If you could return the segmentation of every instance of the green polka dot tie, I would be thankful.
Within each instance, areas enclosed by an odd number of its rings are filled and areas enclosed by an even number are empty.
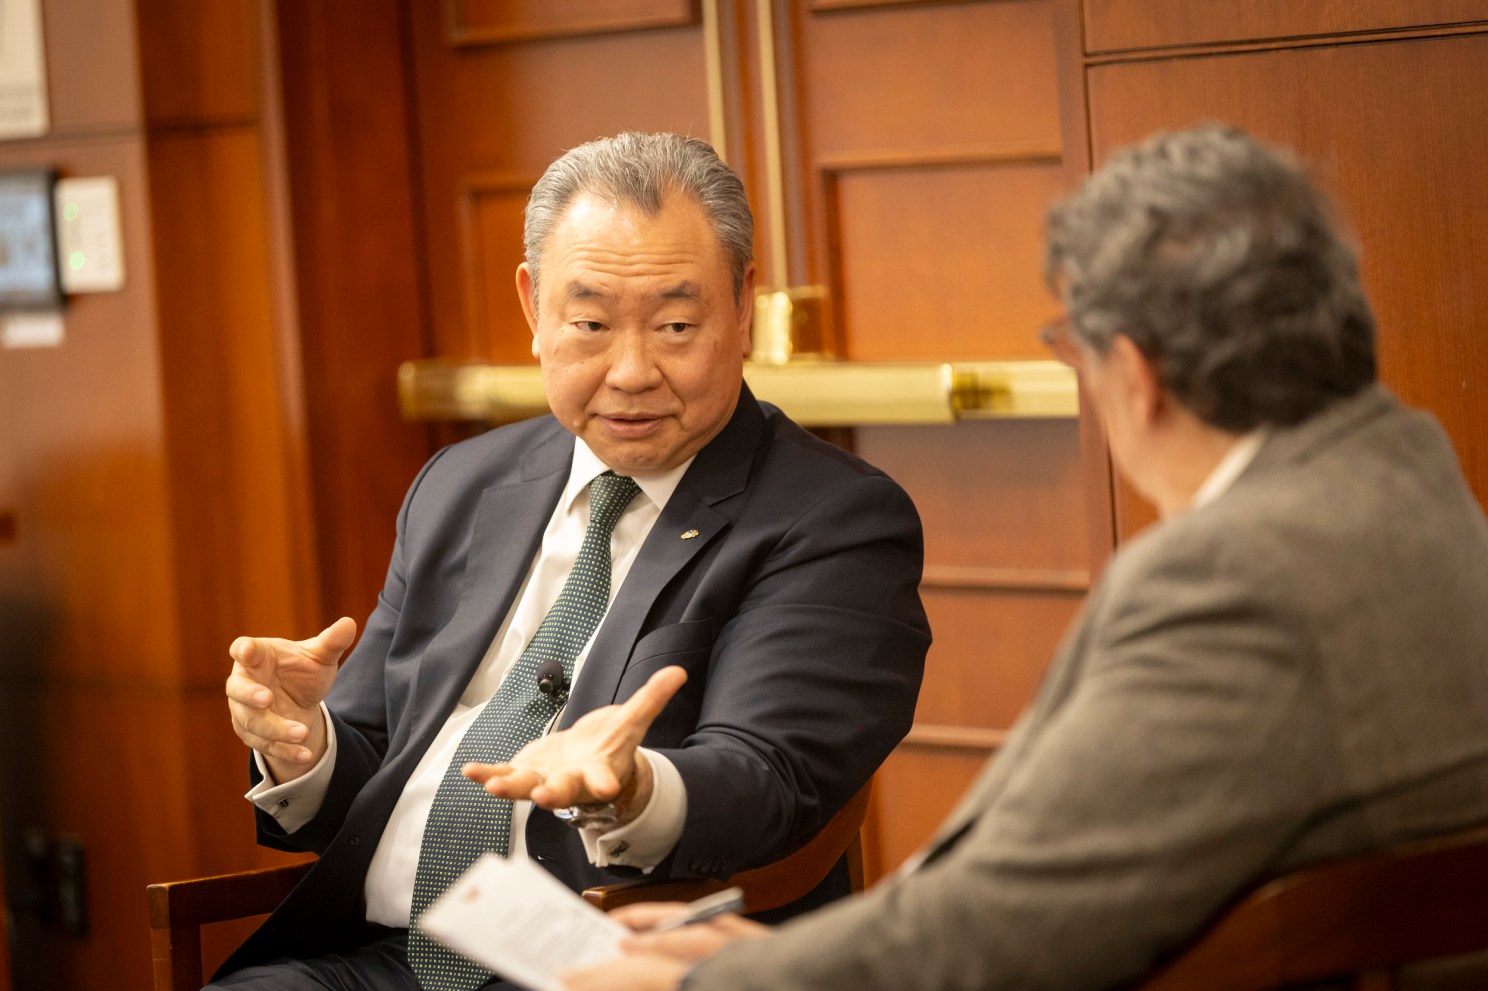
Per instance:
[[[562,664],[566,684],[571,680],[575,658],[589,640],[608,608],[611,571],[610,539],[615,524],[639,488],[633,479],[607,472],[590,482],[590,519],[574,565],[550,611],[489,703],[464,734],[438,787],[426,825],[415,878],[408,946],[408,962],[423,987],[432,991],[466,991],[488,982],[493,974],[427,937],[416,922],[426,908],[484,852],[509,853],[512,802],[491,796],[459,773],[465,762],[504,762],[541,734],[562,705],[563,694],[543,695],[537,688],[539,668],[547,660]]]

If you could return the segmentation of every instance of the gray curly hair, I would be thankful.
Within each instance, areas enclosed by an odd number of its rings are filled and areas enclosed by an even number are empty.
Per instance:
[[[1375,379],[1375,322],[1361,287],[1355,251],[1339,231],[1328,202],[1287,153],[1270,149],[1235,127],[1211,124],[1176,133],[1162,133],[1117,153],[1074,194],[1050,209],[1045,276],[1066,299],[1073,332],[1097,353],[1106,353],[1116,335],[1126,335],[1158,368],[1163,387],[1202,421],[1231,432],[1300,422],[1337,398],[1350,396]]]

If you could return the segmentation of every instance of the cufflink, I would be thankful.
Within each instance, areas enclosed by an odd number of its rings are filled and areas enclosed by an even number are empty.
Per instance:
[[[556,818],[574,828],[596,828],[601,829],[615,826],[618,822],[618,811],[614,802],[602,802],[598,803],[583,803],[554,810],[553,814]]]

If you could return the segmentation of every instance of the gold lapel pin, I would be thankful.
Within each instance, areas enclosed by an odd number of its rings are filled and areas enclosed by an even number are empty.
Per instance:
[[[681,534],[679,539],[686,540],[695,538],[699,536],[699,531],[696,529],[691,529]]]

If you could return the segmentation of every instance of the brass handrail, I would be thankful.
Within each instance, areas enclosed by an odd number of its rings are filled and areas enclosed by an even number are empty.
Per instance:
[[[811,427],[951,423],[959,420],[993,418],[1069,418],[1079,415],[1078,391],[1072,370],[1055,361],[987,361],[872,363],[798,360],[782,365],[746,363],[745,378],[757,398],[777,405],[800,424]],[[404,417],[413,420],[447,420],[505,423],[548,412],[539,367],[454,363],[439,358],[404,362],[399,369],[399,398]]]

